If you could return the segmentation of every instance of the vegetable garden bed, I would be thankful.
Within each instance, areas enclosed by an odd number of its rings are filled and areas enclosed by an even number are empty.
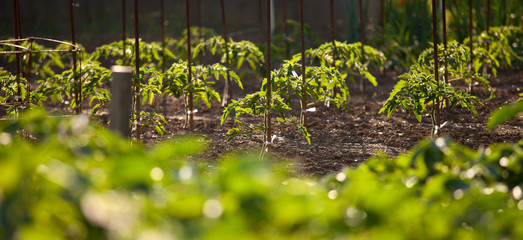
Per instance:
[[[409,150],[421,140],[430,136],[430,118],[424,118],[420,124],[412,115],[398,113],[388,119],[386,114],[377,114],[397,81],[397,74],[388,71],[385,76],[375,74],[379,83],[376,88],[369,88],[367,94],[357,90],[358,85],[349,85],[351,93],[348,103],[352,111],[348,112],[344,110],[319,105],[317,111],[309,114],[311,125],[307,128],[311,136],[311,146],[296,130],[294,125],[275,129],[276,139],[273,148],[276,159],[295,159],[302,174],[319,176],[341,170],[344,166],[356,167],[380,151],[389,156],[396,156]],[[515,102],[523,88],[523,71],[519,70],[500,71],[499,76],[490,82],[495,91],[496,98],[484,102],[489,96],[477,89],[484,106],[477,106],[478,116],[474,116],[466,109],[458,108],[442,113],[442,117],[448,123],[442,129],[442,136],[449,136],[452,140],[475,149],[497,142],[517,142],[523,138],[523,130],[519,121],[513,120],[500,126],[492,131],[486,130],[485,126],[492,111],[501,106]],[[204,105],[197,107],[198,111],[195,115],[195,130],[191,131],[183,128],[184,117],[182,99],[168,98],[166,134],[161,136],[154,131],[153,126],[144,129],[142,138],[145,143],[150,145],[175,135],[184,134],[200,134],[207,137],[210,145],[209,150],[201,155],[201,159],[213,161],[229,151],[249,149],[259,151],[263,142],[263,135],[256,135],[251,138],[242,135],[229,142],[227,132],[233,125],[230,121],[220,126],[220,118],[223,110],[216,101],[210,110]],[[150,107],[161,114],[164,109],[159,99]],[[223,87],[223,82],[218,82],[216,86],[218,93]],[[243,83],[247,86],[255,85],[255,79],[251,79],[252,83]],[[294,102],[293,109],[299,109],[299,102]],[[258,120],[253,118],[247,123],[256,124]],[[107,114],[101,114],[101,119],[107,119]],[[254,89],[244,89],[247,92],[256,90]],[[464,89],[469,86],[457,86]]]

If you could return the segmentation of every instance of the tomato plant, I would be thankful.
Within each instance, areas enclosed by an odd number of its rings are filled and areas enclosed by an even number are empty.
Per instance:
[[[210,109],[211,105],[211,99],[214,98],[219,101],[221,100],[218,92],[213,89],[214,81],[209,81],[209,77],[214,77],[217,81],[221,76],[226,79],[228,75],[228,69],[224,66],[220,64],[191,66],[192,73],[191,82],[188,82],[188,75],[189,73],[186,61],[180,61],[172,65],[162,76],[164,77],[167,84],[166,88],[163,90],[163,94],[168,95],[173,95],[176,97],[184,97],[186,116],[186,125],[188,124],[188,120],[190,113],[189,104],[189,94],[192,94],[196,97],[195,100],[196,105],[201,99]],[[236,74],[231,73],[232,77],[240,87],[242,87],[240,79]]]
[[[410,71],[400,76],[400,80],[395,86],[389,97],[380,110],[380,113],[386,112],[389,118],[396,108],[401,107],[409,113],[412,112],[420,122],[423,113],[428,112],[431,118],[432,126],[431,136],[439,135],[441,126],[441,122],[439,116],[439,111],[445,107],[452,108],[458,105],[468,109],[475,115],[477,114],[473,103],[481,104],[478,98],[465,92],[464,90],[457,90],[450,84],[454,81],[470,81],[477,80],[483,84],[486,92],[490,92],[492,97],[494,97],[492,89],[486,76],[480,75],[477,71],[483,63],[484,58],[477,57],[472,68],[467,65],[470,61],[467,47],[461,45],[454,41],[450,43],[446,51],[443,45],[438,45],[438,50],[444,53],[438,59],[442,66],[446,59],[448,59],[448,66],[434,70],[433,49],[427,49],[420,56],[417,64],[411,67]],[[445,76],[443,80],[435,78],[433,72],[438,71],[440,76]],[[444,75],[448,72],[448,78]],[[483,50],[478,47],[478,51]]]

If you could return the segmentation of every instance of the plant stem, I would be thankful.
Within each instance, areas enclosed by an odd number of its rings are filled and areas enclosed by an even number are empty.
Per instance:
[[[336,67],[336,61],[337,51],[335,39],[335,27],[334,22],[335,24],[334,17],[334,0],[330,0],[330,13],[331,33],[331,40],[333,48],[333,54],[332,63],[332,67]],[[334,84],[333,91],[332,90],[334,99],[335,98],[337,94],[337,90],[335,85]]]

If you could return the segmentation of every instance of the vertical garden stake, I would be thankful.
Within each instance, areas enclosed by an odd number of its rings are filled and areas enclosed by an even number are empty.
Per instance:
[[[160,0],[160,7],[161,29],[160,28],[161,32],[162,50],[162,72],[166,71],[165,70],[165,50],[166,46],[165,33],[165,26],[164,7],[164,0]]]
[[[82,85],[81,76],[78,80],[77,73],[77,58],[76,51],[74,51],[73,54],[73,79],[76,84],[77,82],[75,97],[76,95],[76,104],[75,113],[78,114],[82,111],[82,98],[81,93]],[[72,44],[76,46],[75,30],[74,17],[74,5],[73,0],[69,0],[70,14],[71,36],[72,34]]]
[[[359,0],[359,8],[360,28],[360,38],[362,55],[363,61],[367,61],[365,59],[365,53],[364,49],[365,41],[365,28],[364,17],[362,0]],[[360,87],[361,91],[364,92],[365,92],[365,83],[364,81],[365,77],[363,76],[361,78]]]
[[[258,10],[259,34],[259,38],[260,44],[263,43],[263,30],[264,32],[263,25],[263,4],[262,0],[258,0]]]
[[[433,20],[433,30],[434,52],[434,75],[435,81],[438,81],[439,77],[438,54],[437,44],[438,40],[437,29],[437,9],[436,0],[432,0]],[[440,101],[439,96],[437,100],[433,100],[433,107],[435,108],[436,114],[436,119],[432,119],[432,121],[436,121],[435,127],[436,128],[432,130],[432,136],[433,138],[435,133],[440,134],[439,127],[440,129]]]
[[[448,83],[448,66],[447,39],[446,11],[446,0],[442,0],[442,15],[443,33],[443,41],[445,52],[445,67],[444,65],[445,72],[444,79],[445,83]]]
[[[197,4],[197,23],[198,29],[197,34],[198,42],[202,37],[202,20],[201,11],[202,13],[201,4],[201,0],[197,0],[196,4]]]
[[[290,56],[289,41],[289,37],[287,19],[287,7],[286,0],[282,0],[283,2],[282,10],[283,12],[283,18],[284,34],[284,38],[285,50],[286,58],[289,58]]]
[[[473,58],[473,17],[472,0],[469,0],[469,36],[470,42],[469,40],[470,47],[470,62],[471,72],[474,71]],[[473,88],[473,81],[471,77],[469,84],[469,92],[472,92]]]
[[[123,52],[123,65],[125,65],[126,59],[126,21],[126,0],[122,0],[122,42],[123,46],[122,50]]]
[[[305,87],[306,81],[306,72],[305,51],[304,30],[304,17],[303,4],[303,0],[300,0],[300,32],[301,50],[302,72],[302,94],[303,96],[301,100],[301,118],[300,118],[302,126],[307,126],[307,100]]]
[[[265,119],[266,131],[264,139],[264,144],[267,150],[271,149],[270,148],[272,131],[271,115],[272,95],[272,90],[271,67],[271,35],[272,35],[270,27],[271,23],[270,11],[271,7],[271,1],[269,0],[266,5],[267,6],[266,10],[267,14],[267,24],[266,28],[267,32],[266,41],[266,55],[267,81],[266,85],[267,87],[266,91],[267,99],[267,109],[265,112]]]
[[[191,36],[190,9],[190,1],[186,0],[186,19],[187,37],[188,59],[188,80],[187,78],[188,84],[192,84],[192,71],[191,67],[192,67],[191,45]],[[191,130],[194,128],[193,111],[194,106],[193,97],[193,93],[189,93],[188,100],[189,104],[189,110],[186,114],[186,126],[187,124],[187,116],[189,121],[189,126]]]
[[[330,14],[331,34],[331,40],[333,48],[333,53],[332,66],[335,67],[336,67],[336,63],[337,49],[335,39],[335,34],[334,7],[334,0],[330,0]],[[337,92],[336,87],[334,86],[332,91],[334,96],[335,98],[337,94]]]
[[[136,124],[136,139],[140,141],[141,131],[141,110],[140,103],[141,105],[140,88],[140,74],[139,69],[140,63],[139,59],[140,55],[139,46],[139,17],[138,0],[134,0],[135,28],[135,104],[135,117],[134,121]]]
[[[18,0],[13,0],[14,10],[14,14],[15,28],[14,26],[15,34],[15,39],[20,39],[21,37],[19,19],[19,14],[20,16],[19,9],[19,4]],[[16,52],[16,60],[17,80],[17,98],[19,99],[15,99],[16,101],[20,103],[22,101],[21,94],[22,96],[20,83],[21,71],[20,54]],[[18,45],[18,41],[15,41],[16,45]]]
[[[382,48],[384,44],[385,30],[385,16],[384,12],[385,4],[384,0],[381,0],[381,6],[380,10],[381,20],[380,18],[381,22],[380,22],[381,24],[382,46]]]
[[[224,40],[225,48],[225,64],[227,68],[227,78],[225,79],[225,83],[222,101],[222,107],[228,106],[227,105],[232,95],[231,86],[230,66],[229,53],[229,41],[227,33],[226,17],[225,13],[225,9],[224,0],[221,0],[221,8],[222,22],[223,34],[222,36]]]

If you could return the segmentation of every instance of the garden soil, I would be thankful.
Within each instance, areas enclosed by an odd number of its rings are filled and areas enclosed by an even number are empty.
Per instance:
[[[268,155],[275,161],[292,160],[284,162],[303,175],[321,176],[338,171],[345,167],[356,167],[378,153],[393,157],[406,152],[422,140],[430,137],[431,127],[430,117],[426,114],[419,123],[415,117],[401,110],[396,112],[389,118],[384,114],[378,114],[398,79],[397,74],[392,72],[378,73],[373,74],[378,78],[379,85],[375,88],[368,83],[365,92],[359,90],[358,84],[350,83],[349,87],[351,95],[348,101],[351,111],[318,105],[316,111],[308,113],[309,121],[308,131],[311,135],[311,145],[299,134],[296,126],[276,126],[273,132],[276,136]],[[474,149],[478,149],[499,142],[517,142],[523,138],[522,122],[515,120],[510,121],[491,131],[484,129],[491,111],[505,104],[515,103],[523,91],[523,71],[517,71],[501,71],[497,78],[492,78],[491,82],[496,98],[486,101],[490,95],[484,93],[482,86],[474,86],[473,92],[485,105],[476,105],[478,116],[473,115],[468,109],[459,107],[443,111],[441,117],[446,124],[441,130],[443,135],[448,137],[454,141]],[[163,135],[157,134],[152,127],[146,127],[141,137],[145,145],[152,145],[157,142],[177,135],[196,134],[205,136],[208,142],[208,148],[198,158],[201,163],[217,161],[226,154],[237,151],[250,151],[261,153],[263,142],[263,135],[239,136],[228,142],[228,130],[234,126],[230,118],[224,125],[220,124],[223,109],[218,102],[214,102],[210,110],[203,104],[198,105],[193,130],[184,129],[183,100],[168,96],[167,98],[156,98],[152,106],[144,107],[165,115],[168,122],[165,126],[167,133]],[[260,84],[259,79],[251,79],[245,84],[246,89],[234,89],[234,99],[256,90]],[[255,125],[262,125],[263,118],[247,118],[246,122]],[[298,117],[300,104],[296,101],[293,106],[292,114]],[[223,90],[223,83],[218,82],[216,86],[219,92]],[[464,89],[468,86],[464,85],[455,87]]]

